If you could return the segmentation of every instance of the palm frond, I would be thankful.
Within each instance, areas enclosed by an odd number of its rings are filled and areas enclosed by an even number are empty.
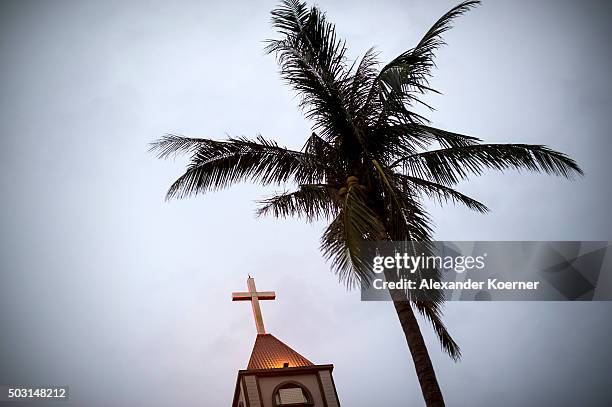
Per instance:
[[[451,336],[441,319],[441,305],[430,301],[425,301],[417,300],[411,302],[415,307],[431,324],[438,338],[442,348],[454,361],[458,361],[461,357],[461,351],[459,346]]]
[[[279,6],[271,12],[272,17],[271,20],[273,26],[282,33],[286,35],[297,35],[304,30],[304,28],[309,17],[309,11],[306,3],[296,0],[283,0]]]
[[[355,269],[351,261],[351,254],[346,237],[343,222],[343,214],[339,213],[336,217],[326,228],[320,240],[320,249],[326,261],[330,262],[331,269],[338,277],[339,281],[344,282],[349,289],[353,287],[357,284]]]
[[[432,231],[431,222],[426,210],[422,206],[411,194],[410,190],[402,190],[401,186],[397,183],[392,174],[377,161],[373,160],[373,165],[379,180],[379,185],[382,187],[380,193],[384,207],[385,217],[383,221],[387,232],[391,240],[396,241],[407,241],[426,242],[431,241],[432,235]]]
[[[472,8],[478,6],[481,2],[478,0],[469,0],[461,3],[454,7],[437,20],[434,24],[423,37],[415,48],[420,54],[427,54],[432,55],[434,51],[445,44],[442,38],[442,35],[451,28],[453,20],[467,12]]]
[[[352,114],[358,117],[367,116],[372,113],[367,111],[367,104],[369,93],[373,83],[376,79],[378,75],[378,54],[373,47],[368,49],[360,61],[354,73],[348,78],[349,93],[347,103]]]
[[[326,260],[331,261],[332,269],[345,284],[350,288],[360,283],[368,284],[372,276],[371,267],[364,252],[364,242],[380,240],[386,236],[385,228],[373,210],[367,205],[365,195],[358,185],[353,185],[348,187],[347,191],[342,203],[342,208],[337,216],[326,229],[321,239],[321,249]]]
[[[417,124],[409,126],[412,133],[426,139],[438,142],[441,148],[446,148],[459,147],[477,144],[483,140],[476,137],[452,132],[421,124]]]
[[[332,161],[337,152],[333,145],[319,136],[314,132],[310,136],[306,141],[302,149],[305,153],[328,161]]]
[[[284,0],[278,8],[272,11],[272,26],[285,36],[283,40],[269,40],[266,50],[270,53],[280,52],[280,58],[284,59],[283,51],[289,48],[295,50],[300,55],[311,62],[319,74],[337,79],[346,71],[345,58],[346,48],[344,42],[337,38],[334,24],[328,22],[325,14],[315,6],[309,10],[304,2],[288,0]],[[290,59],[296,55],[287,55]]]
[[[442,35],[451,28],[453,20],[481,3],[479,0],[469,0],[461,3],[450,10],[437,20],[422,38],[415,47],[401,54],[384,67],[381,71],[380,80],[385,81],[385,75],[393,70],[404,71],[405,75],[403,78],[408,81],[407,84],[415,86],[418,90],[420,83],[427,85],[426,77],[431,74],[430,69],[435,66],[434,61],[435,51],[445,44]],[[426,91],[430,89],[422,89]]]
[[[437,183],[414,177],[396,173],[395,176],[406,183],[405,188],[410,188],[423,193],[428,196],[436,200],[441,204],[449,202],[460,203],[473,210],[483,213],[490,211],[487,206],[472,198],[461,193],[454,189]]]
[[[347,109],[348,76],[349,72],[346,63],[346,43],[337,36],[335,26],[327,20],[325,13],[313,6],[308,12],[304,3],[295,1],[284,1],[273,13],[272,24],[282,34],[283,38],[269,40],[265,51],[276,54],[282,78],[293,87],[301,98],[300,106],[304,111],[306,117],[314,121],[314,129],[324,138],[330,141],[339,135],[354,138],[356,133],[351,117]]]
[[[416,153],[420,150],[429,148],[434,145],[445,148],[457,147],[478,144],[481,140],[475,137],[452,132],[432,127],[424,124],[416,123],[404,123],[400,124],[381,125],[372,131],[372,136],[368,138],[369,148],[373,155],[380,158],[380,162],[387,163],[392,162],[396,160]]]
[[[202,146],[206,146],[215,145],[216,148],[222,148],[224,142],[198,138],[192,138],[171,134],[166,134],[165,136],[149,144],[149,152],[155,152],[157,157],[157,158],[164,159],[184,154],[191,154],[195,152],[195,150]]]
[[[298,190],[290,193],[284,193],[259,201],[261,205],[257,211],[257,216],[273,215],[274,217],[285,218],[294,216],[301,217],[305,217],[307,221],[311,222],[323,219],[328,219],[337,214],[339,210],[339,206],[336,199],[337,191],[329,185],[300,185]]]
[[[576,175],[583,175],[582,170],[575,161],[566,155],[542,145],[512,144],[477,144],[429,151],[415,154],[402,158],[390,165],[394,167],[401,164],[406,171],[419,178],[429,180],[445,185],[454,185],[460,180],[467,178],[469,174],[480,175],[485,169],[504,170],[510,169],[525,170],[572,178]]]
[[[439,93],[430,87],[428,79],[435,64],[434,60],[435,52],[438,48],[445,44],[441,36],[452,27],[452,21],[480,3],[478,0],[463,1],[444,15],[433,25],[415,47],[402,53],[382,68],[376,80],[371,88],[369,100],[377,96],[382,99],[384,105],[400,102],[410,105],[419,104],[432,108],[421,100],[418,95],[428,92]],[[389,117],[392,113],[386,113],[382,117]],[[399,109],[387,109],[394,113]]]
[[[219,141],[204,139],[183,139],[176,136],[163,138],[153,145],[159,150],[162,157],[166,157],[173,152],[192,152],[190,162],[185,173],[172,184],[167,194],[167,198],[183,198],[196,194],[221,189],[248,179],[261,185],[280,184],[291,181],[302,183],[317,183],[322,181],[324,166],[314,157],[302,152],[290,150],[260,136],[253,140],[245,138],[231,138],[225,141]]]

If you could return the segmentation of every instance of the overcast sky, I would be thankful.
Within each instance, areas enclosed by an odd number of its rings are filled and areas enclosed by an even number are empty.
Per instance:
[[[263,54],[263,40],[274,36],[268,18],[275,1],[0,1],[0,191],[0,384],[69,384],[73,406],[229,406],[238,369],[245,368],[256,335],[248,303],[231,303],[229,293],[245,289],[248,272],[255,277],[259,290],[277,290],[277,301],[262,304],[267,329],[315,363],[332,363],[340,400],[344,406],[419,406],[423,403],[411,359],[391,303],[360,303],[358,293],[346,291],[319,256],[318,241],[324,225],[254,218],[255,200],[274,191],[247,185],[187,201],[164,202],[164,191],[184,167],[185,161],[159,161],[147,152],[148,143],[168,132],[197,137],[254,136],[259,133],[295,149],[301,147],[311,127],[298,110],[296,96],[279,78],[274,58]],[[611,147],[612,109],[611,6],[607,1],[511,1],[490,1],[457,21],[457,26],[445,36],[449,46],[440,51],[433,86],[445,94],[427,99],[438,109],[428,116],[440,127],[481,137],[490,142],[523,142],[545,144],[573,156],[587,174],[576,182],[529,174],[486,175],[460,187],[488,205],[493,213],[481,216],[461,208],[430,206],[439,240],[612,240]],[[428,325],[423,328],[448,406],[607,405],[612,396],[611,303],[450,303],[444,318],[465,355],[457,364],[442,353]],[[318,1],[349,45],[349,58],[358,57],[374,44],[385,61],[414,45],[431,24],[456,2],[415,0],[386,2]]]

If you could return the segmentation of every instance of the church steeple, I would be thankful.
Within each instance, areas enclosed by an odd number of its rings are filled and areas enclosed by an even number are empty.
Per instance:
[[[286,406],[339,407],[340,405],[332,375],[333,365],[316,365],[271,334],[265,332],[259,300],[273,300],[277,297],[274,291],[262,292],[257,292],[253,277],[249,276],[247,280],[248,292],[236,292],[232,294],[232,301],[251,301],[252,309],[257,331],[257,335],[247,369],[239,370],[232,405],[234,407],[273,407]]]

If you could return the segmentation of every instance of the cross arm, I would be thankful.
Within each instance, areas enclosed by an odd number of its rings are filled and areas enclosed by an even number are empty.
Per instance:
[[[256,295],[259,300],[274,300],[276,296],[274,291],[267,291],[265,292],[257,292]]]
[[[232,301],[249,301],[255,298],[262,300],[274,300],[276,296],[274,291],[269,291],[265,292],[257,292],[253,293],[247,292],[232,292]]]
[[[252,299],[251,294],[252,293],[246,292],[233,292],[232,295],[232,301],[249,301]]]

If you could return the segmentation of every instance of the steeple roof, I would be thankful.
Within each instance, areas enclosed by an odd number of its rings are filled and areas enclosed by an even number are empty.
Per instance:
[[[314,366],[314,364],[282,342],[271,334],[258,334],[250,358],[247,369],[273,369],[287,367],[293,367]]]

